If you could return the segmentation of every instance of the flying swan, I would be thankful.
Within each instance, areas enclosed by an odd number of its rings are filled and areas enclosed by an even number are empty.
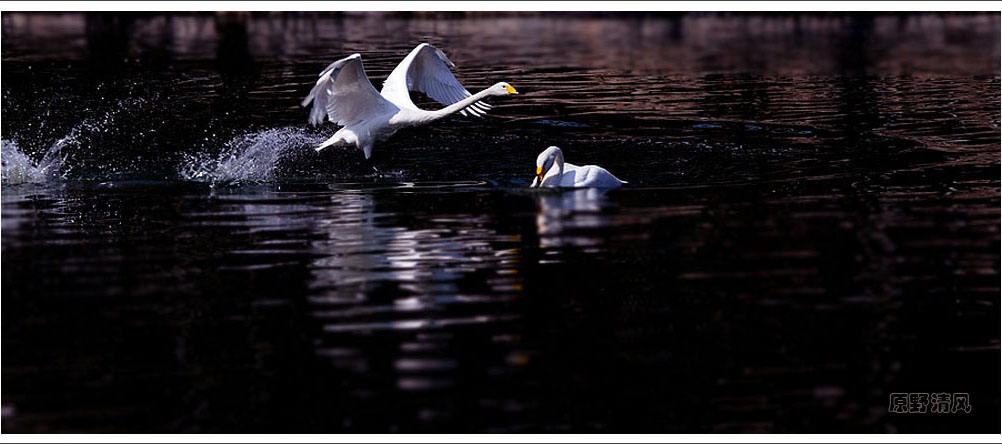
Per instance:
[[[578,166],[564,162],[564,157],[561,149],[555,146],[550,146],[537,157],[536,166],[536,175],[530,187],[544,187],[613,188],[617,188],[625,183],[603,168],[595,165]]]
[[[336,143],[353,144],[363,150],[366,159],[370,158],[374,145],[385,140],[402,128],[429,124],[458,112],[463,115],[482,116],[491,106],[480,101],[489,96],[504,96],[518,93],[514,87],[503,81],[473,95],[459,83],[448,67],[454,65],[441,50],[427,43],[420,43],[398,64],[385,81],[381,92],[377,92],[365,73],[360,55],[356,53],[332,63],[320,73],[318,81],[301,104],[304,108],[313,102],[309,118],[309,124],[320,125],[326,118],[342,127],[333,136],[316,148],[317,152]],[[412,101],[409,94],[411,90],[420,92],[446,106],[440,110],[430,111],[420,109]]]

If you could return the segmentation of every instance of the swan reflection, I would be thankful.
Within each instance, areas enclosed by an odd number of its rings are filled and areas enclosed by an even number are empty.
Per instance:
[[[450,323],[409,322],[412,316],[419,318],[455,305],[493,303],[512,298],[520,289],[520,277],[517,273],[518,257],[514,249],[500,248],[499,243],[516,243],[515,239],[484,227],[478,218],[465,216],[417,221],[402,221],[391,211],[392,201],[384,205],[387,210],[381,211],[376,194],[359,190],[340,190],[330,196],[327,214],[320,218],[315,228],[321,238],[312,242],[312,249],[318,256],[312,262],[310,287],[315,294],[310,300],[325,307],[320,314],[327,319],[363,319],[361,323],[343,322],[335,328],[381,329],[436,328]],[[484,279],[485,294],[464,293],[460,282],[474,274]],[[377,313],[406,319],[372,323],[365,319]]]
[[[537,205],[536,227],[540,240],[540,247],[544,249],[557,249],[567,247],[584,247],[586,252],[594,252],[604,242],[600,235],[590,233],[587,229],[609,225],[610,216],[603,213],[603,209],[609,206],[606,196],[607,190],[591,188],[552,192],[542,192],[534,194]]]
[[[327,197],[325,213],[316,218],[311,249],[315,256],[309,265],[310,274],[308,303],[310,315],[322,325],[314,341],[315,351],[335,368],[346,371],[339,376],[350,380],[356,391],[352,396],[360,400],[386,389],[385,382],[369,378],[373,371],[388,371],[395,376],[391,390],[414,391],[443,390],[455,385],[461,364],[505,367],[503,351],[493,355],[490,348],[466,349],[462,342],[488,327],[491,334],[513,335],[504,325],[520,317],[507,304],[521,295],[522,287],[516,236],[497,233],[486,219],[457,211],[425,218],[420,210],[414,217],[401,217],[400,209],[417,201],[428,201],[425,196],[368,189],[338,189]],[[421,188],[407,185],[408,191]]]

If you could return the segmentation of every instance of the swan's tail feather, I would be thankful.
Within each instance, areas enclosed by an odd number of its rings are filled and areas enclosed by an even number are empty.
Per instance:
[[[341,132],[339,131],[317,147],[316,146],[315,151],[319,152],[328,147],[336,144],[343,141]]]

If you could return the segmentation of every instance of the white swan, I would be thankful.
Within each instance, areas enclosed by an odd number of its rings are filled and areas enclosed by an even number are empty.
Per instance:
[[[427,124],[457,113],[481,116],[491,107],[480,101],[489,96],[502,96],[519,93],[510,84],[501,82],[473,95],[458,82],[448,67],[455,66],[442,51],[426,43],[422,43],[415,48],[398,64],[385,81],[381,92],[377,92],[364,71],[361,56],[357,53],[334,62],[322,71],[316,84],[301,104],[304,108],[312,101],[309,124],[320,125],[326,118],[343,127],[318,147],[317,151],[338,143],[353,144],[363,149],[366,160],[370,157],[374,145],[387,139],[400,129]],[[408,92],[412,90],[421,92],[447,107],[436,111],[420,110],[412,101]]]
[[[578,166],[564,162],[564,157],[561,149],[555,146],[550,146],[537,157],[536,177],[530,187],[579,187],[602,188],[617,188],[625,183],[603,168],[595,165]]]

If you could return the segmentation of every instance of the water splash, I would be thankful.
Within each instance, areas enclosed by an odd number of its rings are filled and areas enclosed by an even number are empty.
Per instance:
[[[102,112],[86,108],[82,112],[91,114],[74,125],[65,136],[52,143],[38,162],[34,161],[32,156],[18,145],[14,140],[2,140],[2,183],[6,185],[26,183],[41,183],[59,179],[66,179],[73,170],[91,179],[102,179],[113,173],[121,171],[132,171],[136,169],[135,159],[121,156],[114,161],[109,162],[95,161],[99,152],[115,148],[122,143],[120,139],[124,136],[127,147],[137,143],[146,135],[140,131],[134,131],[127,123],[124,127],[119,118],[124,115],[135,115],[148,101],[141,98],[129,98],[116,101],[115,106]]]
[[[217,155],[202,153],[187,155],[180,168],[179,175],[186,180],[202,182],[234,184],[242,183],[265,182],[274,180],[282,161],[291,160],[299,155],[313,152],[312,148],[324,140],[322,136],[310,134],[299,128],[287,127],[264,130],[239,136],[226,143],[222,152]]]
[[[0,140],[0,183],[7,185],[30,183],[41,183],[65,176],[70,168],[64,168],[67,156],[61,151],[74,136],[75,132],[55,142],[47,151],[40,161],[36,162],[23,152],[14,141]]]

